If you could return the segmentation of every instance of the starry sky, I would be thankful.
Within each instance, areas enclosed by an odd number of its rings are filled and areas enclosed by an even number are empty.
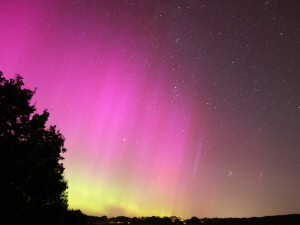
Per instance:
[[[82,210],[85,214],[103,216],[180,216],[184,218],[196,217],[245,217],[281,214],[300,213],[300,2],[296,0],[140,0],[0,0],[0,68],[6,77],[12,77],[17,73],[23,76],[26,87],[38,89],[32,101],[41,113],[46,107],[50,113],[49,124],[56,124],[66,139],[65,145],[68,151],[64,156],[65,174],[69,187],[69,207]]]

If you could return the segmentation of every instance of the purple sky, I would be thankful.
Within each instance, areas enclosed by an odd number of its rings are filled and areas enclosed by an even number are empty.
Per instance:
[[[242,217],[300,213],[300,24],[299,15],[300,5],[295,1],[185,0],[164,1],[154,0],[76,0],[64,1],[63,0],[0,1],[0,68],[6,77],[12,77],[17,73],[21,74],[27,87],[38,88],[33,101],[40,112],[47,107],[50,113],[49,124],[56,124],[66,138],[65,175],[69,185],[69,208],[77,208],[90,215],[124,216],[168,216],[175,215],[183,217]]]

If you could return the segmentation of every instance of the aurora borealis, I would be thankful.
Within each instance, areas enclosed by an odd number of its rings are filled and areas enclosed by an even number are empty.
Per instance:
[[[65,174],[69,187],[69,207],[81,209],[85,214],[101,216],[180,216],[187,219],[192,216],[205,217],[245,217],[300,213],[300,19],[299,15],[300,5],[299,1],[201,0],[52,0],[0,0],[0,69],[7,76],[13,77],[17,73],[22,74],[26,86],[32,89],[38,87],[33,100],[38,110],[48,109],[50,113],[49,124],[56,124],[66,139],[65,145],[68,151],[64,156]]]

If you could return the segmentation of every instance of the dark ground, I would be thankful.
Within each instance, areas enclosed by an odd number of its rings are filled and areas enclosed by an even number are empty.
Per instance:
[[[300,214],[292,214],[288,215],[268,216],[264,217],[240,218],[201,218],[193,217],[190,219],[180,221],[178,217],[164,217],[162,218],[158,217],[154,217],[130,218],[121,216],[116,218],[96,217],[88,216],[88,224],[95,225],[116,224],[149,225],[163,224],[168,225],[182,225],[186,224],[187,225],[191,224],[198,225],[300,225]]]

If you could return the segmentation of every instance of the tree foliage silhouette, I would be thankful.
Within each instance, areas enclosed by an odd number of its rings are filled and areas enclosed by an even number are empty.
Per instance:
[[[45,125],[48,119],[49,114],[46,110],[41,114],[36,113],[36,107],[30,103],[35,91],[24,88],[23,78],[18,75],[13,79],[5,79],[2,72],[0,73],[0,183],[1,181],[0,190],[1,198],[0,211],[0,224],[60,224],[59,220],[67,209],[67,184],[63,176],[64,168],[62,163],[63,157],[60,155],[65,152],[64,143],[64,138],[54,125],[47,128]]]

